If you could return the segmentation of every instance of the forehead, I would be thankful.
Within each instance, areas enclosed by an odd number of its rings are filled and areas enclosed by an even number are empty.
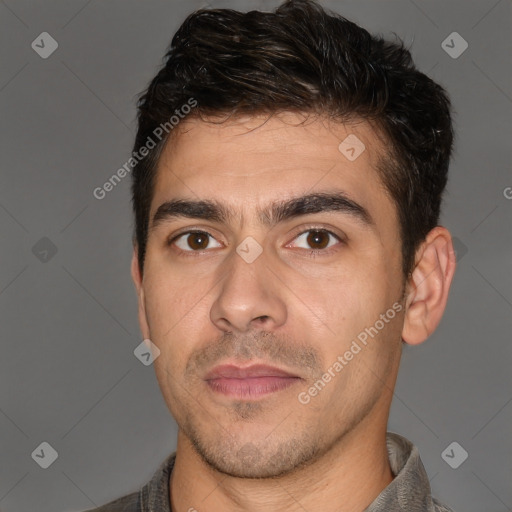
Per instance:
[[[366,122],[341,123],[319,118],[306,120],[298,114],[287,113],[269,118],[265,116],[242,117],[220,123],[207,122],[196,118],[183,120],[164,148],[158,163],[151,212],[151,216],[161,203],[173,198],[212,199],[227,203],[232,207],[247,210],[250,205],[262,207],[268,202],[290,198],[317,191],[342,190],[359,202],[369,204],[378,203],[393,216],[394,210],[377,172],[378,161],[386,152],[385,140]]]

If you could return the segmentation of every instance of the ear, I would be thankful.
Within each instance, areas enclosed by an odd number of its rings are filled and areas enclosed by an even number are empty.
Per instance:
[[[429,232],[425,240],[416,252],[416,266],[407,282],[406,291],[405,319],[401,338],[408,344],[415,345],[422,343],[432,334],[439,324],[445,309],[452,280],[456,265],[456,257],[451,236],[446,228],[438,226]]]
[[[138,257],[138,248],[135,244],[134,247],[131,264],[131,275],[136,289],[138,300],[138,316],[139,324],[143,338],[146,339],[150,339],[149,325],[148,324],[145,305],[145,301],[143,281],[139,266]]]

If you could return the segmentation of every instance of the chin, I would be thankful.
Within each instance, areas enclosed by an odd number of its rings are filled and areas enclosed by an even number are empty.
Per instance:
[[[199,456],[209,467],[218,472],[231,477],[256,479],[275,478],[290,474],[312,463],[320,454],[318,439],[314,439],[306,434],[299,435],[291,439],[270,441],[266,438],[256,441],[252,435],[253,441],[227,436],[223,439],[206,439],[196,433],[188,438]]]

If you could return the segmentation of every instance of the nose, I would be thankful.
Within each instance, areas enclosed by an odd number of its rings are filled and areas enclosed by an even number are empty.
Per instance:
[[[219,286],[219,291],[211,307],[210,316],[211,320],[216,327],[225,332],[246,332],[250,330],[262,330],[271,331],[276,329],[286,322],[287,311],[282,292],[279,287],[279,282],[269,268],[263,254],[252,263],[248,263],[235,253],[231,257]]]

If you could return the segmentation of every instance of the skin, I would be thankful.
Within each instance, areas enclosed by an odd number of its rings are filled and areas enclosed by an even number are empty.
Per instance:
[[[159,162],[150,219],[162,203],[171,200],[212,200],[229,207],[233,215],[224,221],[174,217],[150,226],[143,277],[140,272],[135,247],[131,271],[138,295],[141,332],[161,350],[153,365],[163,396],[179,427],[176,462],[170,481],[173,511],[293,511],[297,510],[348,511],[364,510],[392,480],[385,443],[387,421],[401,353],[402,340],[413,345],[423,342],[436,328],[443,313],[456,263],[450,234],[444,227],[433,228],[417,251],[415,268],[409,280],[404,278],[397,212],[375,169],[379,157],[386,152],[385,140],[367,123],[340,124],[317,118],[304,121],[298,114],[287,113],[276,116],[236,118],[217,125],[193,118],[181,122],[178,134],[166,145]],[[204,380],[207,371],[224,362],[256,362],[276,366],[299,377],[287,388],[256,398],[227,397],[212,390]],[[327,193],[342,192],[367,210],[372,221],[370,225],[345,211],[320,211],[272,223],[264,222],[259,212],[274,203],[314,193]],[[350,347],[359,334],[376,323],[393,305],[402,309],[342,367],[306,405],[298,400]],[[364,142],[366,150],[353,162],[346,158],[337,147],[351,133]],[[250,264],[235,249],[252,236],[263,252]],[[178,236],[191,229],[207,232],[205,247],[197,237]]]

